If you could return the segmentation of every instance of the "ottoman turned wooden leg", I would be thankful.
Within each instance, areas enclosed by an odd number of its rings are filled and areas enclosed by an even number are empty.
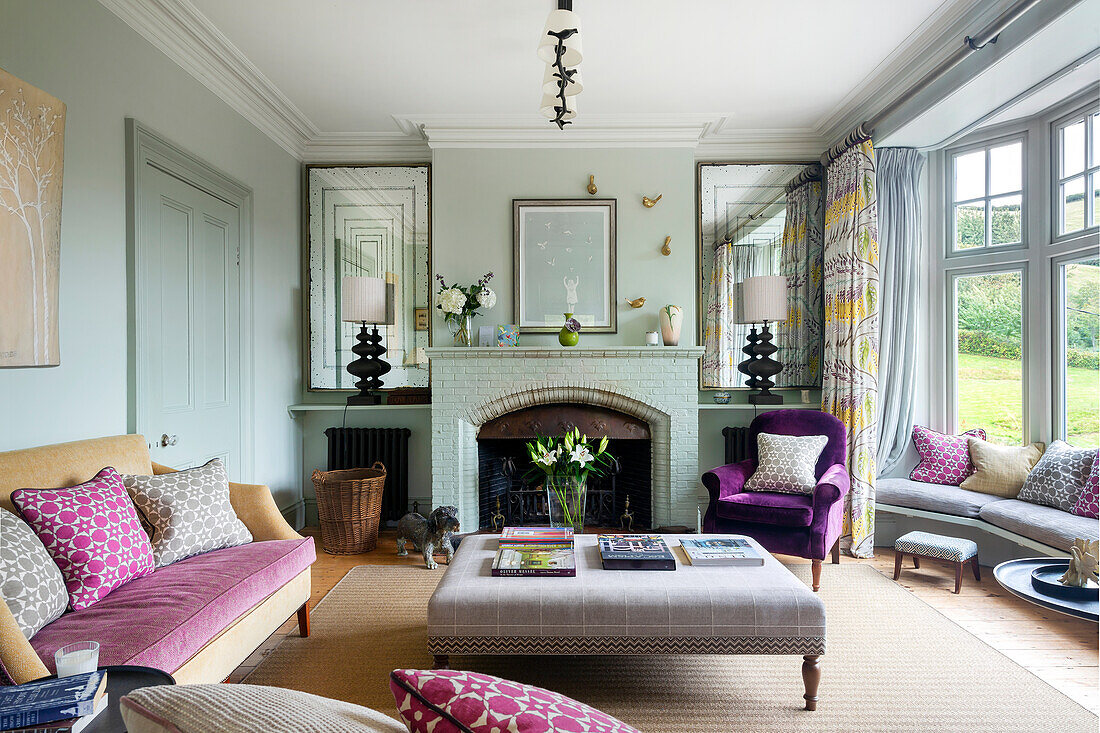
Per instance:
[[[806,702],[805,709],[809,711],[817,710],[818,690],[821,677],[821,672],[818,661],[820,655],[807,655],[803,657],[802,674],[804,680],[805,690],[804,698]]]
[[[896,582],[900,577],[903,562],[904,553],[897,551],[895,553],[895,558],[894,573],[893,578]]]
[[[974,556],[971,561],[972,570],[976,581],[981,581],[981,577],[978,557]]]
[[[963,570],[964,563],[961,561],[955,563],[955,588],[954,593],[959,594],[961,590]]]
[[[449,655],[443,654],[435,654],[433,657],[433,669],[444,670],[450,670]]]

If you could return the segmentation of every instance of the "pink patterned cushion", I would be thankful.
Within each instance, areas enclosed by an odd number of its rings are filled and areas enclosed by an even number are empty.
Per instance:
[[[19,489],[12,492],[12,500],[42,542],[61,571],[69,596],[69,605],[74,610],[86,609],[124,583],[152,572],[154,568],[152,550],[148,537],[142,528],[133,505],[118,473],[108,466],[89,481],[73,487],[60,489]]]
[[[1073,509],[1073,513],[1079,516],[1096,519],[1100,513],[1100,506],[1098,506],[1098,494],[1100,494],[1100,451],[1092,464],[1091,470],[1083,486],[1082,492]]]
[[[551,733],[639,733],[636,729],[608,715],[565,696],[541,688],[505,680],[489,675],[461,671],[441,670],[396,670],[391,673],[391,687],[400,714],[412,733]]]
[[[988,439],[984,429],[972,429],[960,435],[950,435],[937,432],[922,426],[913,426],[912,436],[914,445],[921,459],[919,465],[910,473],[910,479],[916,481],[953,486],[958,486],[975,471],[971,461],[966,435],[984,440]]]

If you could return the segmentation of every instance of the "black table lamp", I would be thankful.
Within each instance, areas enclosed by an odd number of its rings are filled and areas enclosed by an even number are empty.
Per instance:
[[[361,324],[356,343],[351,350],[358,358],[347,365],[347,371],[357,379],[355,386],[359,391],[347,399],[348,405],[380,405],[381,397],[377,392],[382,386],[381,376],[390,371],[391,365],[381,358],[386,352],[377,325],[392,325],[394,321],[394,287],[382,278],[356,276],[341,278],[341,321]]]
[[[774,383],[771,378],[782,370],[782,364],[770,358],[778,349],[772,342],[773,336],[768,327],[769,322],[782,322],[787,320],[787,281],[785,276],[755,276],[744,279],[742,288],[744,317],[750,323],[761,323],[762,327],[756,343],[752,345],[752,353],[757,357],[747,363],[746,367],[756,382],[749,385],[755,388],[747,397],[747,401],[752,404],[775,405],[784,403],[782,395],[769,392]]]

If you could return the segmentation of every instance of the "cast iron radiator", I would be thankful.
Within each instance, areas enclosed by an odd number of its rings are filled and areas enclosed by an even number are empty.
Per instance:
[[[725,464],[737,462],[750,458],[751,450],[749,427],[725,427],[722,431],[725,443]]]
[[[328,470],[339,470],[355,468],[370,468],[375,461],[380,461],[385,465],[387,472],[381,517],[382,521],[395,521],[408,512],[408,449],[411,430],[407,428],[343,428],[334,427],[324,430],[328,440]]]

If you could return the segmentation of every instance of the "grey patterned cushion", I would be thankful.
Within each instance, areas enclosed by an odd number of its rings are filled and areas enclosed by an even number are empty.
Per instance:
[[[67,607],[69,599],[61,572],[34,531],[22,520],[7,510],[0,509],[0,594],[28,640],[42,628],[62,615]]]
[[[161,567],[197,554],[252,542],[251,534],[232,509],[229,498],[228,476],[220,459],[214,459],[200,467],[154,476],[123,476],[123,481],[136,506],[153,528],[152,542],[155,565]]]
[[[1061,440],[1056,440],[1050,444],[1046,451],[1027,477],[1017,498],[1020,500],[1071,512],[1079,497],[1097,454],[1096,449],[1078,449]]]
[[[796,436],[759,433],[757,437],[758,449],[758,466],[743,488],[747,491],[767,491],[789,493],[812,494],[816,485],[815,465],[828,440],[827,436]]]

